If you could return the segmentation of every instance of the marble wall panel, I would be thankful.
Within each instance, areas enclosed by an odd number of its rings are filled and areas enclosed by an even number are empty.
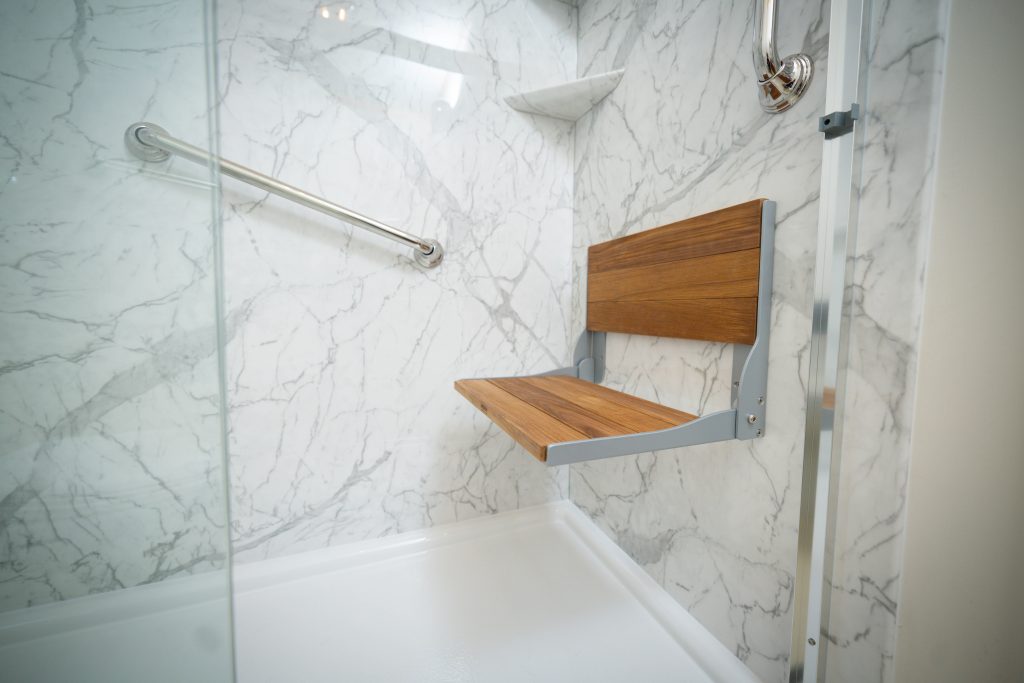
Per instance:
[[[785,681],[790,636],[811,304],[821,154],[816,122],[822,112],[827,48],[828,3],[790,2],[780,4],[779,46],[785,52],[801,49],[816,58],[817,75],[807,96],[790,112],[773,117],[759,111],[751,78],[751,8],[749,3],[591,2],[580,6],[578,72],[582,76],[625,67],[623,81],[613,94],[578,122],[576,141],[573,328],[582,328],[586,245],[761,196],[776,200],[779,205],[768,398],[768,431],[762,441],[713,445],[573,466],[571,498],[765,681]],[[926,2],[899,8],[879,1],[874,8],[861,236],[855,261],[851,347],[840,543],[832,636],[844,652],[830,654],[830,667],[851,680],[890,680],[884,670],[891,655],[905,475],[921,274],[932,153],[927,144],[937,105],[942,8]],[[728,406],[731,356],[722,345],[615,335],[609,338],[607,382],[612,386],[700,414]]]
[[[201,144],[209,144],[206,56],[202,1],[174,0],[158,4],[96,0],[55,3],[31,0],[12,0],[0,6],[0,609],[6,610],[156,581],[225,566],[227,526],[216,348],[214,195],[207,171],[183,161],[145,167],[126,153],[121,136],[131,122],[149,118]]]
[[[920,0],[912,2],[873,2],[869,23],[866,118],[863,123],[863,169],[860,181],[857,243],[849,267],[847,298],[849,308],[848,359],[842,373],[840,469],[827,660],[829,682],[892,682],[903,545],[912,422],[925,271],[933,200],[934,168],[949,3]]]
[[[237,557],[243,561],[405,531],[566,497],[568,474],[546,470],[452,390],[455,378],[534,372],[565,364],[568,355],[572,202],[572,124],[515,112],[503,102],[506,95],[571,79],[575,71],[575,9],[545,0],[342,3],[220,2],[222,154],[400,228],[442,241],[446,261],[433,271],[414,266],[406,248],[234,183],[224,183],[227,307],[241,322],[227,351],[234,530]]]

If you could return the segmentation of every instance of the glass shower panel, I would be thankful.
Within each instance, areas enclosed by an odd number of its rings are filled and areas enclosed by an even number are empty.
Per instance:
[[[826,139],[823,156],[813,334],[810,349],[806,437],[790,682],[893,681],[904,533],[904,521],[925,253],[927,248],[948,4],[914,0],[894,6],[872,0],[832,0],[825,116],[859,105],[853,134]]]
[[[894,662],[902,568],[908,472],[925,267],[934,194],[934,173],[949,3],[930,0],[909,0],[895,4],[865,0],[861,56],[861,120],[855,141],[858,167],[850,185],[853,207],[846,271],[836,284],[843,288],[844,308],[837,369],[834,482],[830,495],[830,561],[824,568],[823,635],[828,639],[828,653],[818,670],[829,683],[895,680]]]
[[[47,2],[43,0],[6,0],[0,7],[0,668],[6,681],[226,681],[232,678],[228,536],[221,380],[219,306],[219,233],[214,175],[181,161],[144,167],[124,150],[122,134],[136,120],[157,119],[197,143],[212,140],[209,7],[201,0]]]

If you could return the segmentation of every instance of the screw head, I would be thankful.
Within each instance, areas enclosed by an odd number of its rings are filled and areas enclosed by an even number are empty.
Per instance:
[[[808,638],[808,642],[811,646],[815,646],[816,644],[816,640],[813,638]]]
[[[753,414],[749,414],[747,417],[748,424],[754,425],[757,421],[757,416]]]

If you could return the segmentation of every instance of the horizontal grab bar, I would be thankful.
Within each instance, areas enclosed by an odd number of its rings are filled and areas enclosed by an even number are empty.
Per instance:
[[[439,242],[414,235],[380,222],[241,165],[219,157],[171,136],[166,130],[152,123],[138,122],[128,127],[125,133],[125,145],[135,156],[145,161],[164,161],[173,154],[199,164],[216,163],[222,173],[266,191],[338,219],[365,229],[414,249],[414,259],[420,265],[427,268],[437,267],[443,259],[444,251]]]

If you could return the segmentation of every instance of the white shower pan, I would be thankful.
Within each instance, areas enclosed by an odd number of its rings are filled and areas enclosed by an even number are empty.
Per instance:
[[[756,683],[756,677],[571,503],[562,502],[391,537],[238,566],[235,571],[235,663],[239,683],[402,682],[610,682]],[[198,577],[0,615],[0,671],[20,682],[220,681],[208,677],[225,658],[227,642],[215,632],[226,605],[214,598],[210,582]]]

